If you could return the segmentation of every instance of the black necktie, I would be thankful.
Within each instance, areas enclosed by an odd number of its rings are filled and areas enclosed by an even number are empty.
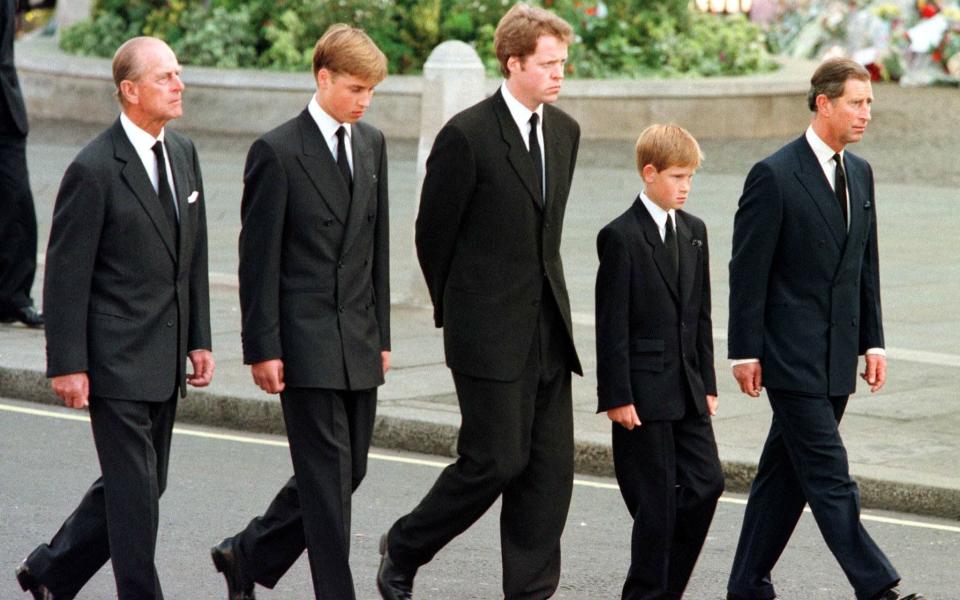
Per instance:
[[[845,173],[841,161],[841,157],[838,153],[833,156],[836,165],[835,178],[835,194],[841,210],[846,225],[848,222],[847,194]]]
[[[665,226],[664,246],[667,258],[670,265],[673,269],[675,277],[679,278],[679,252],[678,243],[672,216],[668,212],[668,217]]]
[[[544,203],[544,197],[543,166],[542,155],[537,134],[537,129],[539,118],[538,114],[534,112],[530,117],[529,150],[532,157],[537,178],[538,188],[540,192],[540,197],[541,207]]]
[[[157,160],[158,183],[157,188],[157,195],[163,211],[171,227],[171,230],[178,238],[179,234],[176,211],[173,194],[169,184],[166,168],[165,154],[162,142],[158,141],[152,148]]]
[[[351,195],[352,195],[352,176],[347,156],[345,137],[346,132],[344,127],[340,126],[336,133],[338,141],[337,154],[337,165]]]

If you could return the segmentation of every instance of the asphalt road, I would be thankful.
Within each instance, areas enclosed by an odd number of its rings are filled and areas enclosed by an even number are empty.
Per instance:
[[[289,457],[283,438],[192,427],[174,436],[170,484],[162,503],[158,566],[167,600],[205,600],[225,597],[224,584],[209,562],[208,547],[238,529],[263,508],[290,472]],[[99,471],[85,413],[0,399],[0,600],[24,599],[13,578],[13,568],[37,543],[48,540]],[[613,480],[578,478],[564,538],[564,570],[557,598],[585,600],[617,598],[629,557],[630,521]],[[377,540],[395,518],[413,506],[432,483],[445,459],[373,449],[368,477],[355,496],[352,557],[358,600],[375,599],[374,575],[378,561]],[[866,525],[904,576],[904,588],[924,590],[930,600],[960,599],[960,523],[917,518],[909,515],[869,512]],[[420,571],[415,588],[419,599],[461,600],[498,598],[501,591],[496,507]],[[853,597],[840,570],[820,538],[811,515],[806,514],[773,576],[784,599],[833,600]],[[724,496],[686,598],[692,600],[722,599],[743,512],[743,497]],[[311,599],[307,562],[302,557],[273,591],[258,589],[258,596],[265,600]],[[116,596],[109,564],[92,579],[78,600],[100,600]]]

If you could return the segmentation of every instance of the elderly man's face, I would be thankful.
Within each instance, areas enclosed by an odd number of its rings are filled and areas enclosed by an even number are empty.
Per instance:
[[[182,95],[184,85],[180,78],[181,68],[172,50],[165,44],[159,41],[145,46],[139,51],[138,60],[141,61],[142,70],[137,80],[132,82],[127,98],[128,102],[137,105],[137,111],[150,121],[165,123],[182,115]]]

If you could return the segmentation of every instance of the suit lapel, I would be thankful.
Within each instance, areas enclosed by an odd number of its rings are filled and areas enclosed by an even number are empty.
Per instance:
[[[849,207],[848,212],[850,221],[849,232],[841,260],[842,264],[851,259],[858,250],[862,250],[861,243],[863,236],[867,235],[866,218],[869,208],[867,190],[862,187],[861,172],[855,161],[848,152],[843,162],[847,178],[848,196]]]
[[[548,106],[544,106],[544,114],[543,131],[545,151],[546,191],[545,202],[549,212],[554,208],[558,200],[557,189],[561,181],[567,181],[570,174],[566,172],[566,166],[570,164],[570,145],[562,143],[562,137],[555,123],[547,116],[551,113]]]
[[[655,264],[664,282],[674,299],[679,302],[679,295],[676,280],[673,274],[673,269],[669,262],[656,222],[638,197],[634,205],[634,212],[641,226]]]
[[[321,134],[320,130],[306,109],[300,114],[298,125],[301,133],[302,145],[302,154],[297,157],[299,161],[319,194],[322,198],[335,218],[342,224],[347,224],[350,202],[349,191],[345,182],[337,167],[335,160]]]
[[[813,151],[810,147],[805,138],[802,137],[794,142],[798,164],[798,169],[795,173],[798,180],[808,193],[827,225],[838,247],[843,249],[846,241],[847,233],[844,225],[843,216],[834,191],[831,187]]]
[[[363,132],[362,128],[355,125],[351,129],[351,139],[353,163],[353,195],[349,209],[344,240],[341,249],[341,256],[346,254],[356,239],[363,225],[370,200],[376,194],[371,192],[371,187],[376,186],[376,173],[372,145],[373,141]]]
[[[149,179],[143,164],[126,134],[118,118],[113,126],[111,135],[114,147],[114,157],[123,164],[120,168],[121,177],[137,199],[153,224],[172,259],[176,261],[177,253],[174,240],[175,236],[168,223],[165,215],[157,197],[157,193]]]
[[[676,214],[677,231],[679,252],[679,263],[680,297],[685,305],[692,292],[696,273],[699,263],[699,248],[694,243],[693,234],[679,210]]]
[[[530,195],[530,199],[537,207],[541,209],[540,192],[537,188],[537,179],[532,158],[522,138],[519,130],[499,90],[492,97],[493,108],[499,124],[502,139],[508,146],[508,161]]]
[[[187,159],[178,144],[174,143],[168,132],[165,145],[167,149],[173,175],[179,220],[177,225],[180,229],[178,256],[186,256],[186,245],[189,240],[189,232],[185,229],[189,226],[187,198],[192,191],[191,181],[188,173],[192,167],[187,163]]]

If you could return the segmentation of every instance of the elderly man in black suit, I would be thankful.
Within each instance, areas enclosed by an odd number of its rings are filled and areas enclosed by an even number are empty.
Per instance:
[[[26,139],[28,131],[28,120],[14,63],[14,46],[17,0],[0,0],[0,91],[0,322],[20,322],[30,327],[43,327],[43,317],[35,309],[30,295],[36,269],[37,227],[34,204],[29,182],[26,159]]]
[[[506,81],[495,94],[452,118],[439,133],[429,156],[416,227],[416,248],[433,304],[436,327],[443,327],[446,361],[452,371],[462,416],[456,463],[445,469],[429,493],[411,513],[398,520],[381,542],[380,593],[389,600],[411,597],[414,572],[474,522],[502,495],[501,532],[504,595],[509,599],[550,597],[559,584],[561,539],[571,495],[573,470],[571,372],[582,373],[573,343],[570,310],[559,251],[564,212],[576,160],[580,132],[577,122],[550,104],[558,98],[572,28],[550,12],[517,3],[500,21],[495,36],[496,52]]]
[[[112,561],[119,599],[146,600],[163,598],[154,563],[160,497],[166,486],[170,441],[178,396],[186,395],[186,384],[206,386],[214,372],[209,321],[207,243],[204,193],[197,153],[190,139],[165,128],[165,124],[181,115],[183,85],[176,56],[162,40],[140,36],[121,45],[113,59],[113,72],[122,111],[119,118],[81,151],[67,169],[56,200],[46,264],[44,298],[47,320],[47,373],[55,393],[71,408],[88,407],[102,473],[50,543],[39,546],[18,569],[19,584],[37,598],[72,598],[108,559]],[[186,374],[187,356],[194,372]]]
[[[245,529],[212,549],[215,567],[226,576],[229,600],[253,599],[255,582],[271,588],[307,548],[316,599],[353,599],[355,594],[349,563],[351,496],[364,478],[374,423],[378,386],[383,385],[390,358],[387,160],[385,138],[378,129],[359,121],[369,106],[376,86],[387,75],[387,58],[362,30],[338,23],[327,30],[314,47],[313,70],[317,90],[305,109],[296,117],[263,135],[250,149],[245,166],[239,272],[244,361],[250,365],[255,383],[268,394],[280,393],[294,472],[263,515],[253,519]]]
[[[826,542],[854,589],[858,600],[919,600],[919,594],[901,595],[897,588],[899,575],[860,523],[859,491],[853,481],[838,426],[850,394],[855,392],[858,355],[865,354],[864,378],[874,393],[886,383],[886,364],[881,313],[876,208],[872,170],[866,161],[844,149],[861,139],[870,120],[873,97],[868,71],[849,59],[825,61],[813,74],[807,103],[814,116],[805,134],[754,166],[747,178],[735,220],[730,275],[729,357],[734,360],[733,373],[743,393],[757,398],[765,385],[774,416],[749,498],[728,588],[729,600],[768,600],[776,597],[770,573],[786,544],[807,502]]]

